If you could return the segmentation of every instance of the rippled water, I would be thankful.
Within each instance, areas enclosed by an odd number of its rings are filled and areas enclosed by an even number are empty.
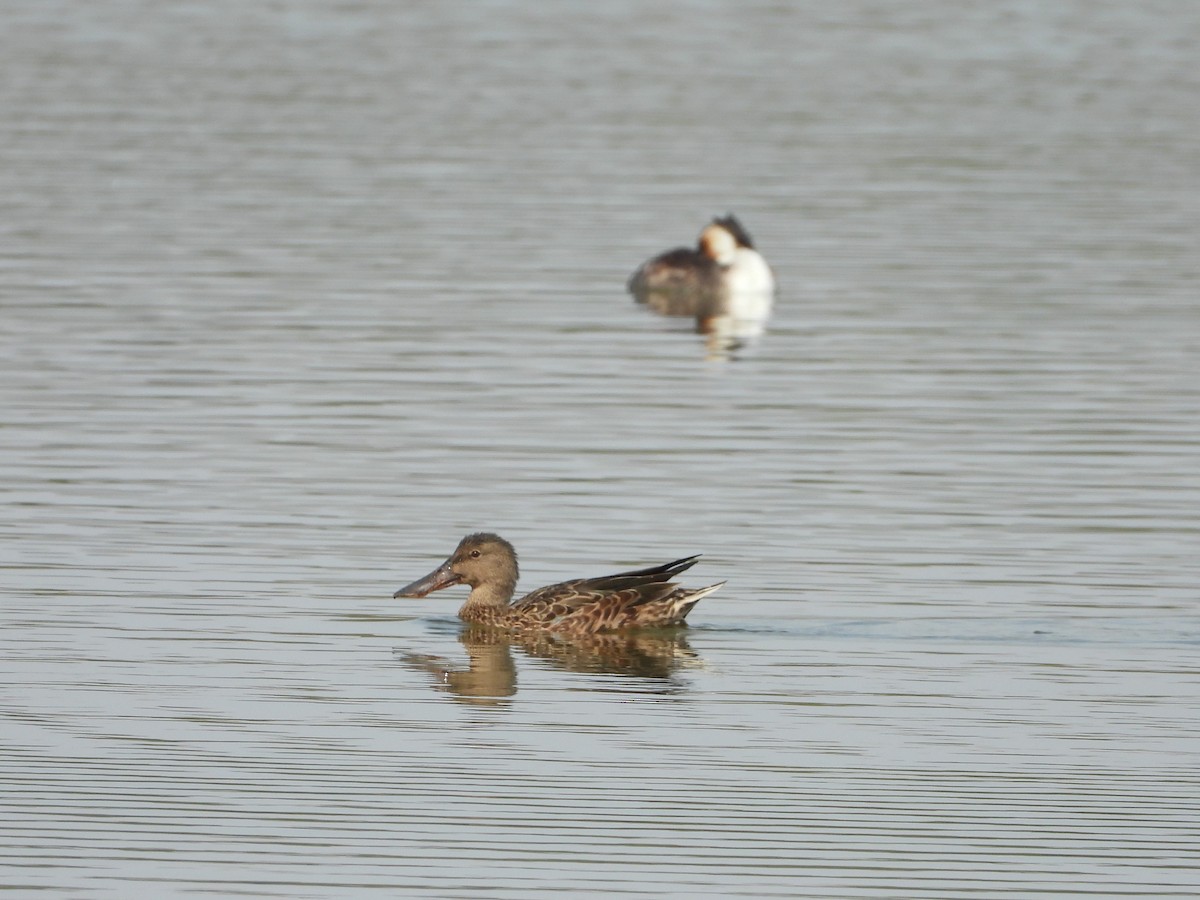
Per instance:
[[[84,4],[57,0],[10,9],[0,42],[0,372],[1,627],[0,881],[12,894],[524,897],[536,894],[921,897],[1180,896],[1200,890],[1200,610],[1200,309],[1196,306],[1197,8],[1184,2],[794,7],[765,4],[312,4]],[[443,558],[465,531],[499,530],[521,549],[525,587],[704,553],[688,583],[729,582],[698,607],[686,632],[579,643],[506,640],[459,627],[454,592],[395,602],[390,593]],[[738,360],[711,360],[688,324],[653,318],[622,292],[630,270],[734,210],[775,268],[782,288],[767,335]]]

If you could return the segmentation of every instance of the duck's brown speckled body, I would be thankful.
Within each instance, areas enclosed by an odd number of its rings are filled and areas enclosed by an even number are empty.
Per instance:
[[[577,579],[537,589],[516,601],[512,600],[519,574],[516,551],[511,544],[493,533],[477,533],[465,537],[448,560],[428,575],[396,591],[394,597],[422,597],[434,591],[459,584],[468,584],[472,590],[458,616],[468,622],[518,630],[542,630],[566,634],[590,634],[641,627],[680,626],[697,602],[720,587],[724,582],[697,589],[682,588],[670,580],[696,563],[698,555],[666,564],[597,578]]]

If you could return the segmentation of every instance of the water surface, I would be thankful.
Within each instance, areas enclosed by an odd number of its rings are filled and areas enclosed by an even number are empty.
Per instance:
[[[785,8],[769,4],[471,4],[82,4],[18,4],[0,38],[0,196],[0,498],[3,502],[0,755],[4,885],[18,894],[525,897],[540,894],[891,897],[1193,896],[1200,886],[1199,710],[1200,311],[1196,307],[1197,10],[1187,3]],[[479,528],[500,531],[521,550],[525,587],[704,553],[688,582],[729,581],[695,610],[689,631],[603,647],[481,639],[452,618],[459,594],[396,602],[390,595]],[[622,288],[633,267],[732,210],[775,267],[782,290],[766,336],[737,360],[707,360],[702,338],[636,307]]]

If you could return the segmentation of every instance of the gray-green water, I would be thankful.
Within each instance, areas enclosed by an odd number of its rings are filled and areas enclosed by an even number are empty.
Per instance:
[[[1193,896],[1200,887],[1200,317],[1196,245],[1200,8],[1190,3],[805,4],[83,3],[11,3],[0,36],[0,601],[0,883],[16,896],[526,897],[539,894],[881,897]],[[390,592],[438,562],[467,530],[504,533],[522,552],[525,587],[704,553],[688,583],[729,582],[698,608],[687,635],[602,647],[510,645],[459,632],[456,594],[394,602]],[[650,317],[622,292],[629,271],[726,210],[737,212],[777,271],[782,292],[767,336],[741,360],[711,361],[687,326]]]

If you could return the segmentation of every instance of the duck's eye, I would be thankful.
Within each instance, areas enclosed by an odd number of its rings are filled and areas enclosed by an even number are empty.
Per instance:
[[[475,549],[470,552],[470,556],[473,558],[479,558],[481,554],[479,550]]]

